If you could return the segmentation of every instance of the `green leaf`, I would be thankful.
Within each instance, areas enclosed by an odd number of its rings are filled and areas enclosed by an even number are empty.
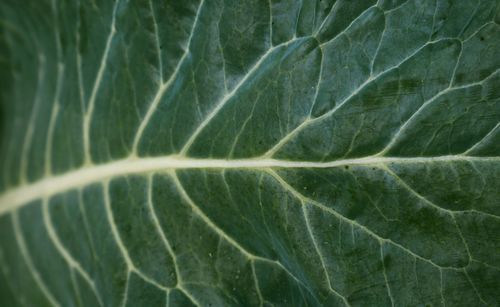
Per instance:
[[[2,0],[0,4],[0,305],[5,306],[435,306],[496,306],[500,304],[500,59],[500,0],[244,0],[102,0]]]

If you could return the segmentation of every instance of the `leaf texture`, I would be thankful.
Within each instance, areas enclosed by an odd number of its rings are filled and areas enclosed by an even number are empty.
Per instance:
[[[500,298],[500,112],[500,1],[496,0],[336,0],[103,0],[3,0],[0,4],[0,306],[499,306]]]

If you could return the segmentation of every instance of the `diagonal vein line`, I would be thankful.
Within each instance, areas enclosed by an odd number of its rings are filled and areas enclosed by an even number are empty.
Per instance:
[[[85,90],[83,84],[82,61],[82,56],[80,52],[81,48],[81,43],[80,30],[82,25],[81,18],[80,14],[77,14],[76,28],[75,41],[76,44],[75,53],[77,79],[79,92],[79,98],[80,106],[82,114],[85,114],[86,110],[85,101]],[[81,6],[80,0],[76,0],[76,6],[79,7]],[[83,123],[82,121],[82,128],[84,128]]]
[[[125,246],[124,245],[120,235],[118,229],[114,220],[114,215],[111,207],[111,203],[109,195],[110,194],[109,187],[109,181],[106,181],[103,185],[102,192],[103,190],[105,208],[107,220],[110,227],[115,241],[125,261],[127,267],[130,272],[136,269]]]
[[[316,122],[320,121],[333,115],[353,98],[357,96],[361,91],[384,75],[390,72],[395,70],[418,54],[422,50],[429,45],[436,44],[442,41],[451,39],[445,38],[434,41],[426,43],[417,49],[397,64],[379,73],[375,76],[370,76],[361,84],[346,97],[327,112],[317,117],[313,118],[309,118],[301,123],[286,135],[270,149],[263,156],[270,157],[278,151],[296,135],[307,127]]]
[[[500,126],[500,122],[499,122],[482,138],[462,154],[466,155],[473,151],[477,148],[481,146],[484,142],[494,135]]]
[[[422,104],[401,126],[394,135],[391,140],[377,155],[383,155],[389,151],[397,142],[399,138],[427,107],[442,96],[454,91],[464,89],[475,86],[480,86],[487,80],[498,73],[500,69],[498,69],[492,73],[488,76],[480,81],[472,83],[454,87],[450,86],[439,92],[429,99]]]
[[[441,270],[439,270],[440,274],[440,290],[441,302],[443,306],[444,307],[446,307],[444,295],[443,288],[444,290],[443,279],[443,271]]]
[[[293,36],[294,39],[295,37],[296,39],[299,28],[299,21],[300,21],[303,8],[304,4],[304,0],[299,0],[300,2],[300,7],[298,11],[297,12],[295,20],[294,29],[295,30]]]
[[[276,265],[286,272],[290,276],[299,284],[305,288],[308,292],[312,294],[312,291],[306,285],[284,266],[281,262],[256,255],[250,252],[236,241],[223,230],[214,223],[194,202],[187,193],[182,184],[179,180],[175,172],[171,172],[170,174],[174,182],[182,197],[189,205],[195,214],[201,218],[204,223],[222,238],[232,245],[242,253],[245,257],[251,261],[260,261]]]
[[[76,260],[66,248],[60,239],[54,227],[51,216],[49,210],[49,204],[47,199],[42,199],[42,212],[44,224],[47,230],[48,235],[54,246],[57,250],[62,256],[70,268],[71,269],[75,269],[83,278],[88,284],[92,290],[95,294],[100,306],[104,306],[103,305],[101,298],[95,286],[95,282],[89,275],[82,267],[80,263]]]
[[[45,76],[46,64],[46,60],[44,55],[40,54],[38,57],[37,81],[36,88],[34,94],[34,100],[32,109],[31,114],[29,118],[29,123],[27,128],[25,134],[21,151],[21,156],[20,169],[21,179],[23,182],[27,182],[29,157],[28,157],[32,144],[33,135],[35,127],[36,118],[39,114],[38,111],[40,107],[41,101],[40,96],[41,98],[40,91],[42,90],[41,86]]]
[[[55,298],[44,282],[34,264],[32,260],[28,250],[26,244],[19,222],[18,212],[14,211],[12,215],[12,223],[16,241],[19,248],[22,256],[35,282],[42,292],[53,306],[61,306],[59,302]]]
[[[116,31],[115,24],[116,20],[116,16],[118,5],[121,0],[115,0],[112,15],[112,20],[109,33],[106,41],[105,48],[102,55],[101,60],[98,71],[94,83],[91,94],[86,106],[86,112],[83,119],[83,134],[84,156],[86,165],[91,163],[90,142],[89,138],[90,130],[90,126],[97,96],[98,91],[100,87],[105,70],[106,70],[107,62],[111,47],[111,43],[115,35]]]
[[[347,300],[344,296],[334,289],[328,272],[327,269],[324,258],[320,250],[319,246],[315,237],[312,231],[312,229],[308,215],[307,208],[307,204],[302,202],[301,203],[303,216],[306,223],[307,232],[308,232],[310,239],[311,237],[312,242],[317,254],[318,254],[328,285],[329,290],[341,299],[346,306],[350,306],[349,302]]]
[[[351,29],[358,21],[360,19],[364,16],[364,14],[368,12],[370,9],[378,7],[377,6],[377,4],[374,4],[363,11],[354,19],[351,21],[349,25],[340,32],[333,37],[329,39],[324,42],[322,42],[320,46],[322,47],[334,41],[341,36],[347,33],[347,31]],[[321,29],[317,29],[319,30],[314,34],[314,37],[318,35]],[[326,21],[328,21],[326,17],[325,20],[321,26],[322,27],[324,26]]]
[[[53,106],[49,122],[47,133],[47,137],[45,151],[45,174],[49,176],[52,172],[52,152],[54,132],[56,125],[57,118],[59,114],[60,106],[60,96],[64,77],[65,67],[63,63],[58,63],[57,69],[56,86],[56,91],[54,97]]]
[[[153,6],[152,0],[149,0],[148,2],[152,17],[155,39],[155,43],[156,51],[158,59],[158,68],[160,77],[160,81],[163,83],[164,82],[163,71],[163,63],[162,59],[161,46],[159,36],[159,31],[155,13]]]
[[[134,272],[146,281],[151,284],[162,290],[166,291],[170,288],[159,284],[141,272],[139,268],[137,268],[131,258],[127,248],[123,242],[118,229],[115,222],[113,212],[111,206],[111,201],[109,195],[110,194],[109,187],[109,179],[103,183],[104,204],[105,206],[106,215],[114,238],[120,251],[120,252],[124,259],[127,267],[128,272]]]
[[[261,292],[259,283],[257,275],[255,269],[255,263],[253,260],[251,263],[252,275],[256,289],[257,294],[259,298],[260,306],[261,307],[263,306],[264,300],[264,299]]]
[[[384,244],[382,242],[380,245],[380,255],[382,266],[384,279],[386,284],[387,292],[389,298],[392,306],[395,307],[394,300],[391,290],[387,274],[386,266],[385,265],[383,249]]]
[[[229,94],[224,95],[220,101],[216,103],[215,107],[205,118],[197,127],[186,142],[180,152],[180,155],[186,155],[191,146],[197,138],[198,136],[204,129],[221,110],[226,104],[230,100],[231,100],[248,79],[254,75],[255,73],[265,61],[274,51],[278,49],[286,46],[294,42],[305,39],[293,39],[291,40],[272,47],[267,50],[251,68],[245,75],[237,84]]]
[[[335,210],[319,202],[309,198],[299,192],[285,181],[282,177],[278,175],[275,171],[271,170],[266,170],[284,189],[288,191],[299,200],[305,202],[309,203],[314,206],[321,210],[331,214],[337,218],[349,224],[358,228],[379,242],[380,244],[385,243],[389,243],[397,247],[416,258],[430,264],[435,267],[439,269],[448,269],[456,271],[462,269],[455,267],[448,267],[442,266],[437,264],[431,260],[417,254],[411,250],[392,240],[387,238],[382,237],[376,233],[372,231],[363,225],[342,215]]]
[[[333,13],[336,8],[337,4],[341,1],[335,1],[335,2],[332,6],[322,22],[316,30],[314,34],[314,36],[317,36],[322,30],[326,23],[330,18],[332,13]],[[344,32],[348,29],[350,25],[347,28],[342,31],[343,32]],[[356,18],[352,21],[354,22],[358,19]],[[359,15],[363,15],[364,12],[363,12]]]
[[[378,167],[395,179],[396,182],[406,190],[430,207],[440,212],[444,213],[453,217],[454,211],[440,207],[433,202],[429,200],[425,197],[413,189],[409,184],[390,169],[389,167],[385,166]]]
[[[228,235],[211,220],[194,202],[190,197],[175,173],[170,173],[175,185],[179,191],[182,197],[189,205],[195,214],[201,218],[203,222],[219,235],[220,237],[224,239],[235,247],[241,252],[249,259],[262,258],[253,254],[248,251],[231,237]]]
[[[410,0],[404,0],[404,1],[400,3],[396,6],[384,12],[386,14],[390,14],[400,9],[407,4]],[[380,3],[381,1],[379,0],[377,2],[377,6],[379,1]],[[436,0],[436,4],[437,6],[437,2]]]
[[[161,226],[158,217],[154,208],[153,201],[152,192],[153,180],[152,175],[148,177],[148,208],[151,214],[157,232],[160,236],[166,248],[172,259],[172,262],[174,266],[176,277],[176,283],[178,287],[181,282],[181,275],[178,266],[177,262],[177,258],[166,235]]]
[[[398,183],[408,191],[426,204],[434,208],[439,211],[444,212],[450,216],[457,230],[457,234],[458,234],[463,244],[468,256],[469,264],[473,259],[469,247],[456,220],[455,213],[457,212],[442,208],[431,201],[411,187],[408,183],[392,171],[387,167],[383,165],[382,169],[394,178],[395,178]]]
[[[75,299],[77,307],[78,306],[83,306],[82,301],[82,297],[81,292],[79,288],[78,282],[75,275],[76,274],[74,269],[70,268],[69,272],[71,283],[71,287],[75,295]],[[102,303],[101,304],[98,298],[98,302],[99,306],[103,306]]]
[[[323,68],[325,61],[325,53],[323,49],[324,48],[319,48],[320,54],[320,63],[319,65],[320,67],[318,75],[318,79],[316,83],[316,85],[314,97],[308,114],[308,118],[310,118],[317,102],[318,96],[320,91],[320,87],[323,75]],[[290,121],[288,121],[287,125],[287,129],[288,127]]]
[[[120,304],[121,307],[125,307],[127,305],[128,295],[130,280],[131,271],[129,270],[127,273],[125,285],[123,292],[123,295],[122,300]]]
[[[379,55],[380,49],[384,40],[386,34],[387,28],[387,18],[388,17],[384,16],[384,27],[380,35],[380,37],[376,48],[373,56],[371,60],[370,61],[370,75],[373,75],[374,67],[376,60]]]
[[[410,186],[407,181],[402,178],[392,171],[388,166],[384,165],[379,165],[378,167],[387,173],[394,178],[399,185],[400,185],[412,194],[421,200],[427,205],[443,213],[451,215],[453,218],[456,214],[463,213],[475,213],[479,215],[484,215],[496,219],[500,219],[500,216],[485,212],[474,209],[458,210],[452,210],[443,208],[437,205],[422,195]]]
[[[334,41],[341,36],[347,33],[347,31],[351,29],[357,22],[357,21],[363,17],[365,13],[367,13],[370,9],[375,8],[381,9],[377,7],[377,4],[375,4],[362,11],[346,28],[337,34],[333,37],[322,43],[321,42],[321,46],[324,46]]]
[[[47,138],[45,148],[45,174],[49,176],[52,172],[52,152],[54,132],[56,125],[57,118],[59,114],[60,104],[60,97],[62,89],[62,85],[64,81],[65,66],[62,57],[62,51],[61,34],[59,24],[59,19],[55,0],[51,0],[51,6],[52,12],[54,19],[55,36],[57,59],[57,67],[56,86],[52,106],[53,104],[51,115],[49,121],[47,132]]]
[[[195,29],[197,27],[199,19],[205,0],[201,0],[199,5],[197,11],[191,30],[190,34],[188,38],[188,42],[184,52],[182,56],[179,60],[172,74],[167,81],[163,83],[163,76],[162,78],[162,82],[157,91],[146,113],[139,126],[134,138],[132,150],[132,155],[135,156],[137,155],[138,146],[145,129],[154,113],[157,109],[159,103],[165,92],[170,88],[177,76],[183,64],[188,57],[190,53],[190,48],[192,40],[194,35]],[[157,27],[155,22],[155,28],[157,33]]]
[[[188,290],[181,288],[179,288],[179,291],[183,293],[195,306],[199,307],[203,306]]]
[[[489,305],[485,302],[472,279],[470,277],[466,269],[465,268],[463,272],[466,277],[467,277],[468,281],[473,288],[475,293],[480,301],[482,303],[486,306],[488,306]]]

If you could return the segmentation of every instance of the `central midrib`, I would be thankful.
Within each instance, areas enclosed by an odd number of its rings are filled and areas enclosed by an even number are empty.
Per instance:
[[[12,189],[0,196],[0,216],[5,214],[25,205],[34,200],[55,195],[62,192],[83,187],[92,183],[103,181],[107,179],[119,176],[182,169],[255,169],[278,168],[329,168],[350,165],[366,165],[396,163],[402,164],[421,163],[469,161],[486,162],[500,161],[498,157],[473,157],[461,155],[448,155],[450,156],[428,157],[382,157],[376,156],[352,159],[345,159],[328,162],[293,161],[270,159],[235,159],[231,160],[217,159],[197,159],[175,156],[125,159],[78,169],[60,175],[44,178],[38,181]]]

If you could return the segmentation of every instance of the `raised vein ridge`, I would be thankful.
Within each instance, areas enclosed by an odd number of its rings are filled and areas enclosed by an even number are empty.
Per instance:
[[[11,189],[0,196],[0,216],[20,208],[32,201],[52,196],[62,192],[84,187],[92,183],[106,180],[114,177],[135,174],[166,171],[180,169],[257,169],[280,168],[330,168],[348,165],[363,165],[397,163],[401,164],[468,161],[473,162],[500,162],[500,157],[474,157],[462,155],[448,155],[436,157],[389,157],[373,156],[351,159],[344,159],[327,162],[297,161],[258,158],[225,160],[226,159],[198,159],[179,156],[154,157],[150,158],[130,158],[104,164],[86,167],[58,175],[44,178],[38,181]]]

